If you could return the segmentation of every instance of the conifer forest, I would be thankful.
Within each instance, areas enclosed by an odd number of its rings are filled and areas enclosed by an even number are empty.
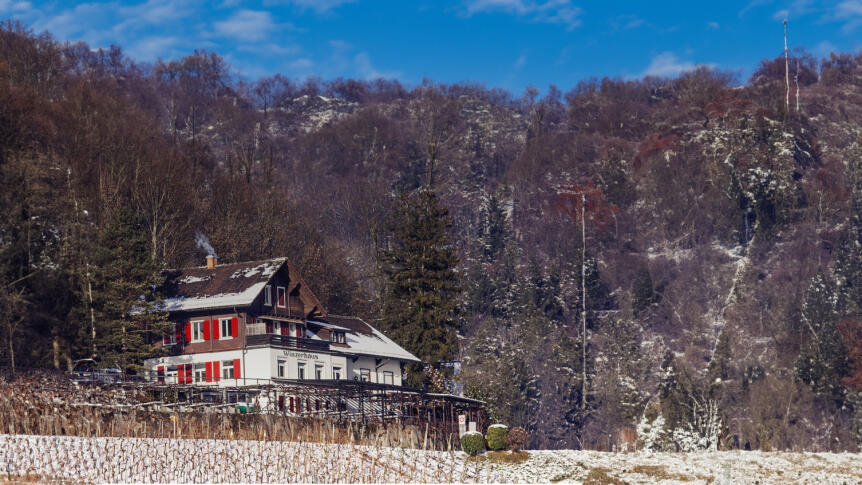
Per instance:
[[[478,84],[443,84],[428,80],[411,87],[392,80],[239,78],[219,53],[201,50],[182,58],[140,64],[118,47],[94,49],[83,43],[60,42],[13,20],[0,25],[0,367],[69,370],[74,360],[96,356],[134,373],[151,348],[152,337],[170,326],[160,314],[135,311],[158,302],[164,269],[202,265],[207,252],[198,242],[206,239],[224,263],[288,256],[330,313],[361,316],[434,368],[413,367],[406,383],[483,400],[493,420],[527,429],[530,448],[595,449],[633,429],[642,448],[660,450],[716,449],[859,451],[862,437],[862,54],[834,54],[820,58],[794,50],[797,74],[787,79],[784,55],[762,60],[750,78],[704,66],[671,78],[604,78],[514,93]]]

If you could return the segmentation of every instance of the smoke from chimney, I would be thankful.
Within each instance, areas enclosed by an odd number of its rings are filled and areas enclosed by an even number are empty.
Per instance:
[[[196,231],[195,238],[196,245],[203,250],[206,251],[208,256],[218,257],[208,238],[204,234],[199,231]]]

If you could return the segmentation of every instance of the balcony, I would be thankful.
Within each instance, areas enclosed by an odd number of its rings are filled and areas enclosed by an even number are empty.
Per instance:
[[[329,341],[317,340],[273,334],[265,334],[247,335],[247,346],[265,346],[267,345],[275,347],[303,350],[322,351],[330,351]]]

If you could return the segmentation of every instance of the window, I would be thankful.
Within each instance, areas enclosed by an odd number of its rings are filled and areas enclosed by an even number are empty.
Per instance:
[[[297,365],[297,379],[302,380],[306,379],[305,378],[305,369],[306,365],[305,362],[298,362]]]
[[[206,378],[205,368],[205,364],[201,363],[199,364],[194,364],[193,373],[195,383],[201,382],[205,382]]]
[[[219,339],[232,339],[231,330],[231,322],[232,324],[231,318],[221,318],[220,321],[220,330]]]
[[[281,286],[277,287],[277,306],[281,308],[285,308],[286,306],[286,302],[285,287],[279,287]]]
[[[330,334],[330,341],[336,343],[342,343],[342,344],[346,343],[345,334],[344,332],[340,331],[331,331]]]
[[[277,363],[277,376],[280,378],[286,378],[286,370],[287,362],[284,360],[278,360]]]
[[[179,383],[178,380],[177,375],[178,377],[178,372],[176,368],[172,368],[174,369],[168,369],[166,372],[165,381],[169,384],[175,384]]]
[[[199,342],[204,340],[204,321],[192,321],[191,324],[192,342]]]
[[[176,334],[174,333],[170,333],[172,334],[167,334],[163,336],[163,345],[166,346],[171,346],[176,344]]]
[[[383,374],[383,383],[386,384],[394,385],[394,375],[392,371],[384,371]]]
[[[341,379],[341,367],[333,367],[332,370],[332,378],[336,380]]]
[[[226,360],[221,362],[222,374],[222,379],[233,379],[235,374],[234,371],[234,364],[232,360]]]
[[[367,369],[363,368],[361,369],[360,370],[360,380],[363,382],[370,382],[370,369]]]
[[[264,304],[268,306],[272,306],[272,296],[271,289],[272,285],[267,285],[265,286],[264,297]]]
[[[319,380],[323,379],[323,370],[324,368],[322,364],[315,364],[315,379]]]

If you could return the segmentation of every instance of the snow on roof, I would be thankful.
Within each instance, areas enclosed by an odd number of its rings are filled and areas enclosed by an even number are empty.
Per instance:
[[[210,269],[205,266],[179,269],[168,271],[167,297],[162,300],[160,311],[186,311],[213,308],[225,308],[251,305],[277,270],[284,265],[286,258],[277,258],[269,260],[217,265]]]
[[[393,358],[410,361],[421,362],[421,360],[372,327],[373,334],[346,333],[346,342],[349,348],[344,350],[347,353],[362,354]]]
[[[309,320],[308,323],[330,329],[347,332],[353,331],[349,328],[331,324],[331,323],[314,320]]]
[[[375,356],[417,362],[422,361],[387,337],[360,318],[334,315],[327,315],[326,320],[334,320],[343,325],[334,325],[328,321],[314,320],[308,320],[311,324],[333,329],[344,331],[347,348],[338,348],[339,351],[350,354]]]
[[[256,283],[245,290],[237,293],[221,293],[217,294],[192,297],[185,297],[181,296],[172,298],[163,299],[160,310],[165,311],[184,311],[211,308],[219,308],[250,305],[265,286],[267,282]]]

